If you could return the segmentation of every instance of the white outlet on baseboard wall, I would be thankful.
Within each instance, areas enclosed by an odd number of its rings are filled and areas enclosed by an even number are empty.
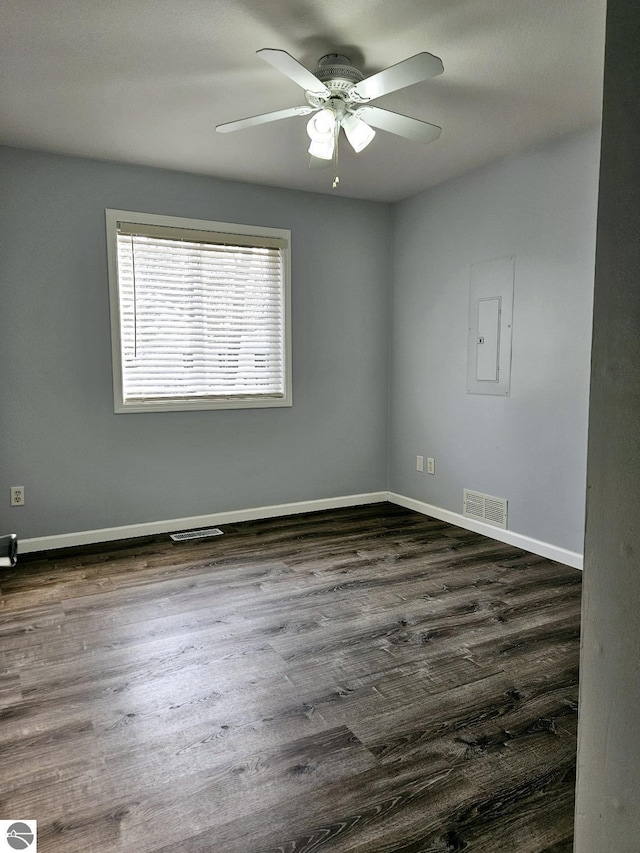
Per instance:
[[[434,458],[427,457],[427,473],[433,475],[435,474],[435,462]]]

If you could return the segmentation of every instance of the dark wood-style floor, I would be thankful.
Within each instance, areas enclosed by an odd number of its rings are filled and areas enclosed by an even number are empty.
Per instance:
[[[569,853],[572,847],[581,576],[577,571],[395,506],[379,505],[226,526],[224,537],[176,545],[164,536],[27,558],[0,576],[0,816],[5,819],[38,819],[40,853],[137,851],[204,853]]]

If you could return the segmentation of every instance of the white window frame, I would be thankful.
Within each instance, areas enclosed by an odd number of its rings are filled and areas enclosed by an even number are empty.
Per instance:
[[[291,318],[290,255],[291,232],[287,229],[235,224],[110,209],[105,209],[106,220],[113,376],[114,413],[141,412],[195,411],[199,410],[280,407],[292,406]],[[275,239],[282,247],[282,308],[284,323],[282,345],[283,349],[284,391],[282,396],[246,396],[239,395],[195,396],[125,400],[123,392],[123,375],[117,238],[122,222],[129,226],[155,226],[203,232],[213,232],[219,243],[221,234],[233,245],[234,236],[246,245],[247,237],[258,242],[264,238],[265,244],[272,244]]]

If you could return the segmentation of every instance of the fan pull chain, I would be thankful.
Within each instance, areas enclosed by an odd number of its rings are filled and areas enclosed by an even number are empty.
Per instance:
[[[332,186],[335,190],[339,183],[338,168],[338,156],[339,144],[338,146],[339,138],[340,126],[338,122],[336,122],[335,127],[334,159],[334,178]]]

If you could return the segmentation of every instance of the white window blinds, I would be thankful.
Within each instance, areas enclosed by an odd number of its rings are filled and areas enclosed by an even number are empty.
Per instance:
[[[282,238],[226,233],[163,225],[118,221],[116,228],[122,405],[166,401],[256,401],[283,400],[287,397],[286,314],[284,253],[289,244]]]

